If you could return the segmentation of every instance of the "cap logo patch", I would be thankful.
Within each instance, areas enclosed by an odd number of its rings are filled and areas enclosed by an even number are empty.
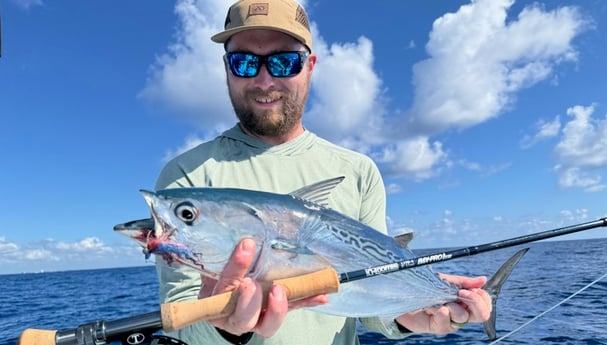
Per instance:
[[[269,5],[269,3],[254,3],[249,6],[249,14],[250,16],[257,15],[268,15]]]

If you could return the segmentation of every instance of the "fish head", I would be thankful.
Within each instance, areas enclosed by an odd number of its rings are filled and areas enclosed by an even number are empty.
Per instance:
[[[178,264],[189,266],[212,278],[217,278],[238,242],[240,236],[229,229],[218,217],[222,212],[216,201],[207,199],[208,188],[182,188],[155,192],[144,190],[140,190],[151,212],[151,218],[137,220],[114,226],[114,230],[133,239],[142,247],[147,259],[152,254],[162,259],[169,265]]]

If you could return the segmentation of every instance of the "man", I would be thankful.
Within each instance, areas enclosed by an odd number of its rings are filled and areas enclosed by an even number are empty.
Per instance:
[[[239,123],[212,141],[200,145],[169,162],[160,175],[156,185],[157,189],[193,186],[234,187],[281,193],[287,193],[316,182],[338,176],[345,176],[345,180],[334,189],[329,200],[330,207],[386,233],[384,185],[376,165],[366,156],[337,146],[318,137],[303,127],[302,117],[317,56],[312,53],[312,42],[307,16],[303,8],[291,0],[240,0],[228,10],[224,31],[213,36],[212,41],[224,44],[226,52],[224,57],[229,95]],[[202,279],[194,271],[181,267],[170,267],[158,259],[161,296],[164,303],[203,297],[236,289],[239,293],[236,311],[225,318],[199,323],[178,331],[177,337],[192,344],[358,344],[355,319],[326,315],[302,308],[329,302],[326,295],[315,296],[296,303],[289,303],[281,286],[274,285],[265,294],[259,284],[246,276],[255,256],[255,242],[243,239],[235,249],[219,280]],[[459,296],[467,302],[452,303],[403,315],[386,322],[376,318],[360,319],[367,328],[393,338],[402,338],[417,332],[442,334],[455,331],[465,323],[486,321],[491,309],[491,299],[481,288],[485,283],[485,277],[473,278],[444,276],[449,280],[464,287]],[[267,299],[267,307],[262,309],[263,299]]]

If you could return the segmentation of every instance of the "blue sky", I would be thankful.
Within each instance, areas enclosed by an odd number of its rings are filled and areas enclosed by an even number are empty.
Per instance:
[[[600,218],[607,215],[607,67],[605,63],[607,4],[602,1],[384,1],[364,2],[306,0],[314,32],[314,48],[319,58],[304,122],[307,128],[333,141],[372,156],[380,167],[388,190],[388,220],[392,234],[413,230],[416,234],[412,248],[474,245]],[[2,29],[2,55],[0,62],[0,135],[2,196],[0,200],[0,273],[141,265],[145,259],[136,245],[112,231],[114,224],[147,216],[148,210],[138,190],[153,187],[157,175],[167,159],[233,125],[235,121],[225,87],[221,45],[210,42],[210,35],[220,30],[229,1],[129,1],[112,4],[100,1],[5,0],[1,3]],[[562,239],[606,237],[604,228]]]

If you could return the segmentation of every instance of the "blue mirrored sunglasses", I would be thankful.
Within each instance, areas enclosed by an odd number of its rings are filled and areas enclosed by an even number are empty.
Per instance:
[[[228,64],[233,75],[244,78],[251,78],[258,75],[261,65],[265,64],[268,71],[271,76],[281,78],[294,76],[300,73],[302,69],[309,52],[305,51],[294,51],[292,52],[282,52],[261,56],[250,53],[238,52],[232,52],[226,53],[224,57]]]

